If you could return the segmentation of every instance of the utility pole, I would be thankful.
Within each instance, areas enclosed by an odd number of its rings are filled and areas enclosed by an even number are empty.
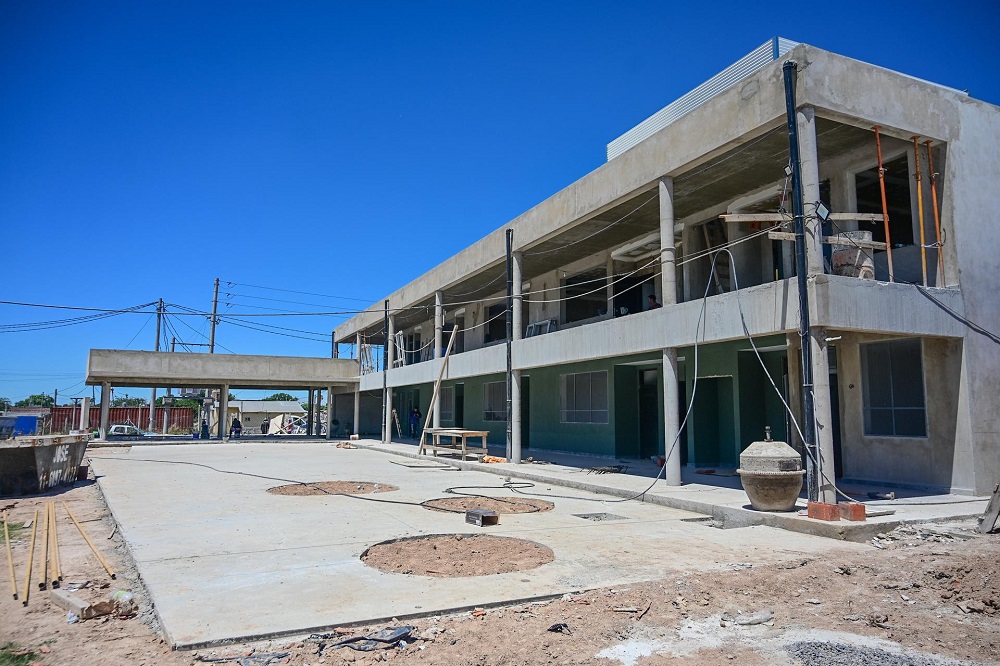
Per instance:
[[[159,353],[160,349],[160,343],[162,319],[164,310],[164,301],[160,297],[157,307],[157,318],[154,351]],[[157,389],[153,386],[151,393],[149,413],[148,430],[155,431],[155,406]]]
[[[215,339],[215,333],[217,321],[218,297],[220,278],[216,278],[214,282],[214,291],[212,309],[212,314],[210,331],[209,350],[209,354],[214,353]]]
[[[513,412],[512,408],[513,392],[512,361],[513,317],[513,276],[512,253],[512,242],[513,230],[509,228],[506,231],[506,457],[508,462],[521,462],[513,460]]]
[[[813,502],[819,501],[820,478],[819,453],[815,443],[815,429],[812,362],[810,332],[810,322],[808,306],[807,265],[805,253],[805,226],[795,98],[794,79],[797,72],[797,64],[793,61],[785,61],[783,68],[793,192],[793,212],[795,228],[795,246],[796,274],[799,299],[802,388],[802,426],[803,444],[806,450],[807,481],[808,499]]]
[[[55,408],[58,404],[58,389],[54,389],[54,399],[53,406],[50,410],[49,430],[49,434],[52,434],[52,430],[54,423]]]

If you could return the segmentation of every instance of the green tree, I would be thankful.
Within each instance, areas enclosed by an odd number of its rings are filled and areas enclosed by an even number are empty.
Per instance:
[[[5,411],[10,409],[13,403],[9,398],[4,397],[0,399],[0,411]]]
[[[52,395],[36,394],[15,403],[15,407],[25,407],[32,406],[51,407],[54,405],[54,399]]]
[[[121,397],[117,397],[112,400],[110,404],[113,407],[141,407],[145,406],[149,403],[145,398],[139,397],[130,397],[126,395]]]
[[[180,408],[189,407],[194,409],[196,413],[200,410],[201,405],[200,401],[188,398],[180,398],[174,397],[170,407]],[[157,407],[163,407],[163,397],[158,397],[155,403]]]
[[[286,393],[276,393],[272,395],[262,399],[268,401],[297,401],[298,399],[294,396],[290,394]]]

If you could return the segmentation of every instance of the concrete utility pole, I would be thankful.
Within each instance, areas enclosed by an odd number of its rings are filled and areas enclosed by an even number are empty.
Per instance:
[[[506,232],[506,280],[507,284],[506,301],[506,457],[508,462],[513,461],[513,427],[512,416],[513,388],[512,365],[513,315],[513,277],[512,254],[512,242],[513,230],[508,228]]]
[[[792,176],[793,204],[793,215],[795,226],[795,251],[797,282],[799,298],[802,388],[803,415],[802,431],[806,453],[808,499],[814,502],[819,500],[820,472],[817,464],[818,454],[815,444],[815,423],[809,311],[808,306],[807,267],[805,241],[805,225],[796,113],[794,78],[797,72],[797,64],[793,61],[786,61],[783,66],[787,118]]]
[[[214,353],[215,339],[215,333],[217,321],[218,295],[220,279],[216,278],[214,282],[214,291],[212,309],[212,314],[210,330],[209,353]]]
[[[156,336],[155,338],[154,351],[159,352],[160,348],[161,327],[164,308],[164,302],[161,297],[158,302],[157,311]],[[155,407],[157,390],[154,386],[151,390],[148,430],[152,432],[155,430]]]

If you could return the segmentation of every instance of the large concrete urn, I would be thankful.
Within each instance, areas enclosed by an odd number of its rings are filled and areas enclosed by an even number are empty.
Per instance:
[[[753,508],[760,511],[792,511],[802,488],[802,477],[805,472],[801,468],[801,459],[799,454],[785,442],[771,440],[768,426],[765,441],[755,441],[740,454],[740,467],[737,471]]]

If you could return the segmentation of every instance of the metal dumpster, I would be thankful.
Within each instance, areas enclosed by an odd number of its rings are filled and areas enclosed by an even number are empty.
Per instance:
[[[68,485],[75,482],[90,438],[89,434],[59,435],[17,437],[0,441],[0,496],[31,494],[43,492],[61,485]]]

